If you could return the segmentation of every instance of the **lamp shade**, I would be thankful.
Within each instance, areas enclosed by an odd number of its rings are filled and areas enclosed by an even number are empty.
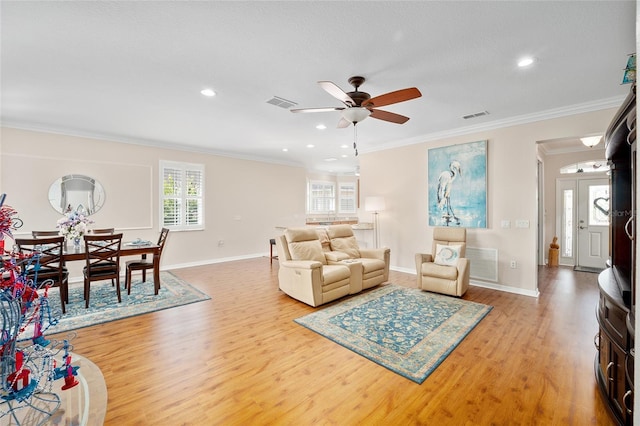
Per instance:
[[[599,143],[602,138],[602,136],[593,136],[591,137],[587,137],[581,138],[582,143],[586,146],[590,148],[594,147],[595,146]]]
[[[383,211],[385,208],[385,201],[383,197],[379,196],[371,196],[365,198],[365,211],[375,212],[379,211]]]
[[[352,123],[356,123],[360,122],[369,116],[372,113],[367,108],[361,107],[350,107],[343,110],[342,114],[343,118]]]

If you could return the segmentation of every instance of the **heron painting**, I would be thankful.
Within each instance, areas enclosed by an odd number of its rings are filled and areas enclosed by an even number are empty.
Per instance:
[[[486,228],[487,224],[486,214],[487,190],[487,141],[483,140],[464,144],[428,149],[428,188],[429,226],[450,226],[472,228]]]

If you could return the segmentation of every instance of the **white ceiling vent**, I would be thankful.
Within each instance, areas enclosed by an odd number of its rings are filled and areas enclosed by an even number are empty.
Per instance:
[[[268,100],[267,103],[278,106],[282,108],[287,109],[293,106],[297,105],[297,103],[281,98],[277,96],[272,97],[274,98]]]
[[[489,115],[489,112],[485,110],[477,113],[466,115],[461,118],[465,119],[469,119],[484,116]]]

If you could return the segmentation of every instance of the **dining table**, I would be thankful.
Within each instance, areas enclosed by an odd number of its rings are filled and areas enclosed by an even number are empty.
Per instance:
[[[160,287],[160,247],[158,244],[149,242],[144,243],[128,242],[123,242],[121,246],[120,253],[120,257],[131,256],[149,255],[153,256],[153,277],[155,294],[157,295]],[[85,252],[85,247],[82,243],[80,246],[75,246],[65,245],[64,248],[63,258],[65,262],[74,261],[82,261],[86,259]]]

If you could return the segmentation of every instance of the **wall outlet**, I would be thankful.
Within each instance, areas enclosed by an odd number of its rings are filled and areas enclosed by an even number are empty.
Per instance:
[[[224,246],[224,240],[219,240],[218,242],[218,246],[220,247]]]
[[[511,260],[510,263],[510,268],[515,269],[517,268],[517,264],[516,260]]]

